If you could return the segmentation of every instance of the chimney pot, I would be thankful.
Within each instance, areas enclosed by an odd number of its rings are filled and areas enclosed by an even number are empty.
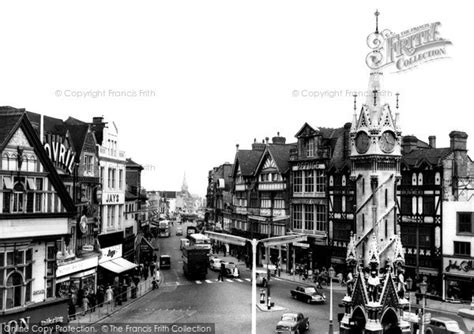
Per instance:
[[[239,149],[239,144],[236,144],[236,150],[238,153]]]
[[[459,131],[453,131],[449,134],[450,138],[450,146],[451,150],[456,151],[467,151],[467,140],[468,136],[465,132]]]
[[[268,144],[269,138],[270,137],[265,137],[265,143]]]

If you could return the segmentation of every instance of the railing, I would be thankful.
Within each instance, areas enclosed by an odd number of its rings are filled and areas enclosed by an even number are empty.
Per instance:
[[[88,310],[81,309],[81,311],[69,314],[69,324],[93,324],[128,305],[128,301],[130,301],[143,296],[152,290],[152,278],[139,282],[134,292],[131,287],[127,287],[126,291],[119,294],[114,293],[112,301],[105,301],[96,305],[89,303]],[[104,298],[106,298],[105,291],[104,293]],[[80,305],[82,305],[82,301],[80,301]]]

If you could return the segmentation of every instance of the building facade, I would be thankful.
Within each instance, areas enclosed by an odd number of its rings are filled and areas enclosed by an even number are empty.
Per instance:
[[[67,322],[67,301],[58,294],[56,289],[57,273],[56,269],[58,256],[64,252],[68,231],[69,219],[73,217],[75,211],[73,203],[53,164],[44,149],[40,139],[24,111],[10,107],[2,107],[0,111],[0,148],[2,156],[0,170],[2,181],[2,189],[0,196],[0,324],[11,322],[19,325],[29,322],[39,322],[48,318],[55,319],[60,323]]]

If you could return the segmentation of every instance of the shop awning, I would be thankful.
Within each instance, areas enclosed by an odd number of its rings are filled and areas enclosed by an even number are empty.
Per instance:
[[[127,271],[136,267],[137,267],[137,265],[125,259],[121,258],[118,258],[98,264],[103,268],[118,274]]]

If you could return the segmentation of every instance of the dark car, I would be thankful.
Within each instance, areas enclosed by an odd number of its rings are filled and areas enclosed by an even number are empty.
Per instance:
[[[430,323],[426,325],[425,330],[425,334],[464,334],[464,331],[461,330],[457,321],[444,317],[434,317],[430,319]]]
[[[309,330],[309,322],[308,318],[305,318],[302,313],[286,313],[282,315],[282,316],[276,327],[275,334],[284,334],[282,333],[289,334],[287,333],[295,334],[299,334]]]
[[[317,290],[315,287],[311,286],[307,286],[305,287],[301,286],[297,286],[294,290],[291,290],[291,296],[295,299],[297,299],[305,302],[309,304],[314,303],[324,303],[326,299],[325,295]]]
[[[159,259],[159,268],[162,269],[169,269],[171,266],[171,259],[169,255],[161,255]]]

